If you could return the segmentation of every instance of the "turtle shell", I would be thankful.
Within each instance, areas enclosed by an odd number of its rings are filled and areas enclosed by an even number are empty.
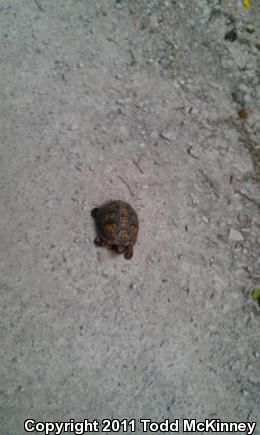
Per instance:
[[[95,210],[94,217],[96,221],[97,229],[99,235],[105,242],[112,242],[116,246],[133,246],[136,241],[139,227],[137,214],[133,208],[126,202],[118,200],[114,200],[107,203],[94,210]]]

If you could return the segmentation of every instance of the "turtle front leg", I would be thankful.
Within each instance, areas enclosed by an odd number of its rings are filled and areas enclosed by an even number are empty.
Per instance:
[[[112,240],[108,240],[106,243],[106,247],[110,250],[114,249],[113,248],[113,244]]]
[[[132,246],[128,246],[126,251],[124,255],[125,259],[131,259],[133,255],[133,248]]]
[[[94,242],[96,245],[102,247],[100,246],[105,246],[105,242],[99,237],[96,237],[94,241]]]

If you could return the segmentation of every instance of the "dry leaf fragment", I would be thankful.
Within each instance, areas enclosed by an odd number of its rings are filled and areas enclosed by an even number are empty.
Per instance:
[[[242,0],[243,5],[244,7],[249,9],[252,8],[252,5],[250,0]]]
[[[247,119],[250,115],[252,112],[252,110],[248,108],[244,108],[242,109],[238,112],[238,113],[241,119]]]

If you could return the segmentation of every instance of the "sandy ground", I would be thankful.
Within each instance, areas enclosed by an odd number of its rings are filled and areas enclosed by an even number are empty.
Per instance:
[[[260,121],[259,108],[260,88],[257,71],[259,53],[260,3],[252,0],[252,9],[245,8],[240,1],[207,1],[45,0],[0,0],[1,52],[1,162],[0,172],[1,198],[0,211],[1,241],[0,291],[1,296],[0,397],[1,435],[24,435],[23,422],[27,417],[40,421],[60,421],[113,418],[149,418],[153,420],[195,418],[199,420],[218,418],[227,421],[260,421],[260,350],[259,313],[257,305],[250,303],[250,290],[260,286],[260,212],[259,165]],[[94,245],[95,229],[90,213],[93,207],[112,198],[129,201],[139,214],[140,232],[131,262]],[[260,424],[254,433],[260,434]]]

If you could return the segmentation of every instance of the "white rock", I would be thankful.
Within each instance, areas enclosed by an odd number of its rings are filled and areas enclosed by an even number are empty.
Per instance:
[[[78,127],[78,125],[76,124],[72,124],[71,126],[70,124],[69,130],[72,131],[76,130]]]
[[[195,115],[199,114],[199,109],[195,107],[193,107],[190,111],[191,114]]]
[[[250,102],[252,99],[252,97],[248,94],[247,93],[244,97],[245,102]]]
[[[245,94],[249,92],[249,90],[248,86],[244,85],[246,84],[241,83],[238,87],[239,90]]]
[[[176,133],[174,131],[171,131],[167,132],[162,132],[161,135],[164,139],[171,141],[176,141]]]
[[[151,27],[155,29],[157,29],[159,26],[157,14],[152,14],[149,19]]]
[[[243,241],[244,239],[243,235],[238,231],[232,228],[230,228],[229,239],[230,240],[239,242],[237,241]]]

